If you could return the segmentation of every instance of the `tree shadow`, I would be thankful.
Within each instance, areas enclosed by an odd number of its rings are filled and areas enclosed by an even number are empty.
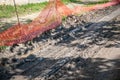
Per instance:
[[[69,63],[59,71],[57,71],[59,72],[54,75],[56,76],[52,76],[49,80],[118,80],[120,79],[119,75],[120,76],[119,74],[120,70],[119,68],[120,64],[119,65],[120,59],[110,60],[109,60],[102,58],[91,58],[93,59],[89,58],[85,59],[80,57],[76,57],[78,58],[75,58]]]
[[[115,20],[108,22],[104,22],[106,21],[96,23],[94,22],[86,21],[84,17],[83,18],[83,19],[80,17],[81,20],[72,19],[71,24],[67,25],[62,24],[58,27],[55,29],[54,29],[47,31],[41,35],[33,39],[31,43],[31,41],[26,42],[21,46],[19,48],[19,45],[13,45],[10,49],[10,50],[13,54],[15,48],[15,54],[19,55],[26,54],[33,50],[34,50],[35,46],[31,44],[35,44],[42,43],[48,44],[48,41],[51,40],[51,41],[50,45],[57,46],[61,46],[59,47],[64,46],[70,48],[77,48],[79,50],[83,50],[87,49],[91,46],[93,45],[94,47],[94,45],[103,46],[107,48],[111,48],[112,47],[116,48],[120,48],[120,36],[119,38],[120,32],[120,22],[119,20]],[[94,24],[98,25],[96,26],[92,26],[96,28],[98,29],[92,30],[88,30],[90,29],[89,25],[90,26]],[[108,44],[104,46],[104,45],[106,42],[107,41],[112,41],[112,43],[108,43]],[[87,42],[83,44],[83,41],[86,40],[87,38]],[[69,18],[71,18],[66,20],[69,20],[71,19],[72,16],[67,17]],[[86,35],[84,34],[88,33],[88,35]],[[101,25],[98,24],[103,24]],[[92,35],[91,33],[92,31]],[[89,34],[90,32],[90,36]],[[81,22],[78,22],[79,21]],[[26,46],[23,46],[24,45]]]
[[[56,46],[62,46],[71,47],[75,48],[73,47],[80,49],[85,49],[89,47],[91,45],[104,45],[104,40],[114,41],[114,43],[106,45],[107,48],[114,47],[119,48],[119,44],[120,44],[119,40],[120,28],[119,29],[120,25],[119,26],[120,21],[119,20],[115,21],[114,20],[109,22],[98,22],[98,23],[87,20],[87,17],[82,17],[78,18],[78,16],[74,16],[72,15],[67,17],[65,22],[67,22],[64,26],[63,22],[59,27],[56,27],[56,29],[53,29],[45,32],[41,35],[40,35],[32,40],[33,41],[28,41],[24,43],[23,44],[23,45],[28,46],[30,46],[26,48],[28,49],[23,50],[23,48],[19,48],[19,50],[17,50],[18,55],[19,54],[24,53],[26,53],[34,49],[35,46],[31,44],[39,43],[40,42],[44,42],[42,43],[46,42],[46,44],[49,40],[53,42],[54,43],[50,43]],[[95,27],[99,27],[98,29],[89,31],[89,26],[93,25],[94,24],[98,25],[96,26],[92,26]],[[20,45],[13,45],[10,49],[11,52],[13,52],[13,49],[17,48],[16,46],[20,47],[18,46]],[[92,38],[91,35],[86,35],[88,36],[84,35],[88,32],[90,33],[93,32],[92,35],[95,34],[94,38],[93,36]],[[82,42],[85,40],[86,40],[87,37],[88,39],[88,43],[83,44]],[[26,22],[31,22],[31,20],[27,20]],[[100,25],[98,24],[102,24],[105,23],[104,25]],[[11,25],[10,23],[9,25]],[[80,41],[81,40],[83,41]]]
[[[25,43],[25,45],[29,45],[31,46],[29,50],[29,47],[27,51],[32,50],[33,50],[34,46],[32,44],[41,42],[45,43],[44,42],[48,43],[49,40],[53,41],[50,43],[55,46],[62,46],[71,47],[75,48],[75,47],[79,49],[85,49],[92,45],[96,45],[100,46],[104,45],[107,41],[112,41],[112,43],[109,43],[104,47],[109,48],[111,47],[120,48],[120,36],[119,38],[120,32],[120,22],[119,20],[115,21],[113,20],[108,22],[104,22],[106,21],[96,23],[94,22],[86,22],[83,20],[79,21],[81,22],[76,22],[76,23],[72,25],[73,24],[66,25],[64,26],[63,24],[55,29],[54,29],[47,31],[41,35],[37,37],[32,40],[32,43],[29,42],[29,41]],[[92,30],[91,31],[89,26],[90,26],[93,25],[92,27],[96,28]],[[87,42],[83,44],[82,42],[87,39]],[[18,52],[20,51],[22,50],[18,50]],[[84,34],[88,33],[87,34],[87,35]],[[97,24],[95,25],[92,24]],[[53,44],[51,43],[54,42]],[[90,36],[89,34],[90,32]],[[14,49],[14,46],[13,47]]]
[[[12,26],[13,26],[14,23],[1,23],[2,26],[0,26],[0,32],[2,32],[6,30]]]
[[[14,20],[10,22],[2,22],[1,20],[0,25],[0,32],[2,32],[6,30],[12,26],[13,26],[18,23],[16,22],[18,21]],[[20,22],[23,23],[29,23],[33,21],[30,19],[21,19]]]
[[[119,80],[120,78],[120,70],[119,68],[120,64],[120,60],[119,58],[113,59],[96,58],[88,58],[86,59],[81,57],[73,58],[71,56],[71,61],[70,61],[63,67],[62,67],[52,74],[48,76],[45,80]],[[25,58],[24,60],[28,60],[24,62],[19,63],[17,62],[12,63],[15,65],[11,65],[9,66],[13,68],[13,69],[9,71],[8,67],[1,67],[0,79],[2,80],[19,79],[21,75],[22,76],[27,79],[32,78],[34,79],[36,77],[40,74],[42,74],[47,70],[54,69],[50,66],[52,66],[57,62],[63,60],[64,58],[55,59],[47,58],[35,57],[37,56],[32,55],[32,57]],[[15,71],[15,73],[13,74],[11,73]],[[16,64],[18,65],[16,67],[15,63]],[[42,77],[41,75],[38,77]],[[21,72],[21,73],[18,72],[22,71]],[[16,76],[18,77],[15,77]]]
[[[120,21],[111,21],[109,22],[100,22],[96,23],[90,22],[86,23],[86,25],[85,26],[81,26],[77,25],[77,27],[64,28],[64,32],[62,29],[60,33],[60,30],[59,33],[53,36],[52,37],[53,40],[55,40],[59,39],[59,42],[56,43],[56,45],[63,44],[61,45],[66,45],[68,47],[74,47],[81,48],[86,46],[87,49],[87,46],[92,45],[99,45],[97,46],[105,45],[103,44],[107,41],[113,41],[113,43],[109,44],[106,45],[107,48],[114,47],[118,48],[120,47],[119,43],[120,45],[120,35],[119,37],[120,33]],[[91,26],[95,28],[96,29],[90,30],[88,29],[91,27],[87,27],[93,24],[97,24],[95,26]],[[88,42],[83,45],[82,42],[82,41],[86,40],[86,38]],[[85,30],[83,29],[84,27],[85,29]],[[87,35],[84,34],[88,33],[87,34]],[[79,41],[82,40],[81,42]]]
[[[97,34],[94,40],[95,40],[97,44],[97,41],[99,46],[100,45],[103,45],[101,44],[98,43],[100,43],[103,41],[101,40],[107,40],[108,42],[112,42],[110,43],[109,43],[104,47],[109,48],[111,47],[120,48],[120,42],[119,44],[120,38],[119,34],[120,36],[120,21],[109,21],[111,22],[106,22],[106,25],[100,26],[101,27],[94,32],[97,33]],[[103,21],[103,23],[104,23],[104,22]]]

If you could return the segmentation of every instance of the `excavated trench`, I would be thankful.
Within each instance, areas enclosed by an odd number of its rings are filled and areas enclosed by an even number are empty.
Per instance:
[[[69,16],[63,20],[63,22],[60,26],[55,29],[53,29],[44,33],[44,34],[40,35],[32,40],[22,44],[17,44],[10,47],[8,47],[4,50],[1,50],[0,55],[0,63],[1,61],[0,68],[0,79],[5,80],[9,79],[14,80],[27,80],[31,79],[36,80],[80,80],[78,79],[85,80],[119,80],[117,76],[119,76],[118,71],[119,71],[118,67],[119,67],[118,63],[120,62],[119,58],[115,60],[111,60],[107,61],[107,59],[93,57],[98,54],[100,50],[105,48],[106,47],[116,46],[116,44],[119,50],[120,48],[120,18],[119,9],[120,5],[116,5],[111,7],[100,10],[93,11],[79,15],[76,16],[74,15]],[[101,73],[104,67],[110,69],[108,73]],[[110,61],[116,65],[112,66],[107,65]],[[106,75],[103,79],[101,75]],[[105,16],[112,17],[107,19],[107,17]],[[103,68],[100,67],[104,64]]]

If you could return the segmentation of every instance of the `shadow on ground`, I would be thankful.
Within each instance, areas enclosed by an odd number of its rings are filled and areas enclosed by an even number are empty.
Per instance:
[[[55,29],[48,31],[39,36],[35,38],[31,41],[25,42],[22,47],[19,47],[19,45],[13,45],[10,50],[12,52],[16,52],[16,53],[21,55],[22,54],[27,54],[29,51],[34,50],[35,46],[36,46],[40,43],[42,42],[48,44],[49,41],[51,41],[50,45],[58,46],[62,46],[76,48],[79,50],[80,48],[80,50],[84,50],[88,48],[93,45],[93,46],[96,45],[100,46],[105,45],[106,48],[112,48],[110,47],[120,48],[120,21],[118,20],[112,20],[114,21],[106,22],[97,22],[99,23],[89,22],[81,21],[79,24],[79,22],[75,24],[75,22],[72,26],[71,24],[67,26],[67,25],[64,26],[63,24]],[[93,30],[89,30],[89,26],[93,24],[95,24],[98,26],[94,26],[97,28],[99,29]],[[108,41],[113,43],[110,43],[106,44],[107,40]],[[89,33],[86,35],[84,34]],[[101,24],[103,25],[98,25]],[[83,43],[84,41],[85,43]],[[24,48],[25,46],[25,50]],[[92,34],[89,34],[90,33]],[[86,42],[85,41],[86,39]]]
[[[115,59],[109,60],[102,58],[88,58],[86,59],[79,57],[75,58],[71,58],[71,61],[69,62],[63,67],[59,70],[53,75],[53,72],[50,76],[49,74],[49,78],[45,80],[119,80],[120,78],[120,67],[119,69],[120,64],[118,63],[120,63],[120,59]],[[4,71],[3,70],[2,68],[3,73],[2,71],[0,74],[0,79],[3,80],[10,80],[12,76],[12,80],[16,80],[21,78],[22,79],[20,76],[24,76],[22,77],[28,79],[32,77],[33,78],[39,75],[40,74],[44,73],[44,70],[47,70],[49,68],[53,69],[50,67],[53,66],[55,62],[62,60],[63,60],[63,58],[59,59],[42,58],[42,60],[40,61],[41,58],[36,57],[33,55],[31,56],[33,57],[28,59],[36,59],[35,60],[26,62],[22,64],[20,64],[16,66],[15,70],[18,69],[16,70],[22,71],[26,70],[27,71],[20,74],[16,72],[15,74],[12,74],[11,71],[7,71],[8,67],[4,67]],[[38,65],[30,66],[34,64],[36,64]],[[13,76],[17,76],[18,77],[13,77]],[[12,72],[14,70],[13,68]],[[25,58],[27,59],[29,58]],[[40,75],[39,77],[41,77]]]
[[[39,42],[43,40],[47,40],[50,39],[56,41],[58,41],[53,45],[57,46],[61,45],[65,45],[67,47],[73,47],[82,48],[86,49],[90,45],[98,45],[100,46],[105,44],[101,42],[105,41],[104,40],[110,41],[114,41],[116,43],[109,44],[104,47],[108,47],[106,48],[115,47],[120,48],[119,44],[120,44],[120,22],[119,20],[113,20],[115,21],[106,22],[94,23],[96,24],[100,24],[105,23],[105,25],[100,25],[98,29],[94,31],[94,30],[89,31],[88,28],[89,25],[93,24],[93,22],[88,22],[84,28],[82,24],[80,27],[78,23],[76,26],[78,26],[77,29],[72,24],[71,26],[73,27],[65,27],[61,26],[55,29],[54,31],[52,30],[45,33],[41,36],[34,39],[33,38],[33,43],[35,42]],[[120,71],[119,67],[120,59],[109,60],[102,58],[88,58],[86,59],[79,57],[75,58],[70,58],[73,59],[60,70],[53,77],[52,74],[49,78],[49,80],[59,80],[57,79],[66,80],[80,80],[78,79],[85,80],[120,80],[120,74],[119,76]],[[33,77],[44,72],[44,70],[45,70],[51,67],[56,62],[63,59],[59,59],[43,58],[41,61],[41,58],[39,58],[33,55],[32,59],[26,59],[28,60],[19,64],[18,64],[20,60],[12,60],[12,64],[9,59],[5,59],[4,61],[5,62],[1,64],[0,75],[0,79],[3,80],[10,80],[12,76],[18,75],[18,79],[20,75],[24,76],[27,78]],[[84,44],[84,46],[81,42],[71,43],[74,41],[82,39],[83,41],[86,40],[86,38],[90,41]],[[35,64],[34,69],[30,68],[32,64],[38,63],[36,62],[39,62],[38,65],[36,65]],[[85,35],[87,36],[83,35],[88,32],[93,33],[91,38],[91,35]],[[23,71],[26,70],[28,71],[21,74],[19,74],[19,71]],[[13,75],[13,71],[16,69],[20,70],[14,74]],[[59,38],[59,42],[58,40]],[[54,33],[56,34],[53,34]],[[94,34],[96,35],[93,35]],[[39,61],[40,59],[40,62]]]
[[[73,26],[74,25],[69,25],[73,27],[66,28],[66,26],[62,27],[61,26],[57,28],[56,28],[54,32],[50,31],[49,31],[45,33],[41,36],[34,39],[33,38],[33,42],[39,42],[43,40],[47,40],[50,39],[54,41],[58,41],[54,44],[57,46],[62,45],[69,47],[86,48],[90,45],[96,45],[100,46],[105,44],[107,40],[108,41],[112,41],[114,43],[108,44],[105,46],[108,48],[113,47],[120,48],[120,35],[119,37],[120,33],[120,21],[113,21],[115,20],[108,22],[103,22],[95,23],[91,22],[85,23],[85,26],[81,25],[81,23]],[[96,30],[89,30],[89,27],[87,27],[93,24],[95,24],[98,26],[93,26],[97,28]],[[82,42],[87,39],[88,42],[83,44]],[[83,35],[87,33],[89,33],[91,34]],[[83,41],[80,41],[81,40]]]
[[[16,24],[18,23],[16,21],[6,22],[2,22],[1,20],[0,25],[0,32],[7,30],[7,29]],[[27,19],[21,19],[20,22],[23,23],[29,23],[33,20]]]

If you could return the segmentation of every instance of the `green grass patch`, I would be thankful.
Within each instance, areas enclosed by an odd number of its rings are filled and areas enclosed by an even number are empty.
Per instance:
[[[68,4],[72,2],[71,0],[62,0],[62,1],[64,4]]]
[[[96,1],[92,2],[94,1],[89,2],[91,1],[85,2],[84,2],[81,0],[70,0],[70,2],[81,4],[84,4],[89,6],[90,5],[101,4],[111,1],[109,0],[105,0]]]
[[[47,5],[47,2],[45,2],[41,3],[30,4],[22,5],[17,5],[17,10],[19,15],[28,14],[29,13],[38,12],[42,9]],[[15,16],[15,10],[14,6],[10,5],[0,5],[0,18],[9,18]]]
[[[0,46],[0,52],[6,50],[6,48],[9,46]]]
[[[43,2],[41,3],[37,3],[22,5],[17,5],[17,10],[19,15],[23,15],[32,13],[37,12],[38,12],[44,8],[47,4],[49,2]],[[15,10],[14,6],[8,5],[0,5],[0,18],[9,18],[15,16],[16,14],[15,15]],[[68,4],[72,2],[74,3],[78,3],[88,5],[92,5],[105,3],[109,1],[110,0],[103,0],[96,2],[92,2],[84,3],[80,0],[62,0],[63,3]]]
[[[43,2],[41,3],[34,3],[23,5],[17,5],[17,10],[19,15],[23,15],[32,13],[41,11],[48,3],[49,2]],[[0,5],[0,18],[8,18],[12,17],[16,15],[15,11],[15,7],[11,5]],[[66,4],[70,3],[70,0],[61,0]]]

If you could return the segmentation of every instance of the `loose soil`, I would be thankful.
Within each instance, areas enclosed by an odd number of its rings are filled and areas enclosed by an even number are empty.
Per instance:
[[[7,48],[8,49],[2,50],[1,49],[0,57],[1,61],[0,68],[0,79],[7,80],[5,79],[18,80],[27,80],[30,78],[32,78],[36,80],[42,78],[46,73],[50,71],[49,69],[55,66],[53,66],[54,64],[58,62],[63,60],[63,62],[61,62],[63,65],[59,71],[55,73],[51,72],[49,76],[44,79],[49,80],[99,80],[120,80],[119,76],[118,71],[119,73],[120,49],[120,15],[118,16],[114,19],[108,22],[105,22],[107,24],[94,31],[94,33],[98,35],[96,35],[88,40],[88,42],[84,44],[80,44],[87,38],[89,38],[89,36],[83,36],[87,31],[87,30],[91,24],[98,23],[98,20],[105,16],[107,16],[120,7],[120,5],[115,5],[117,6],[110,7],[102,10],[98,10],[89,12],[82,15],[76,16],[72,15],[67,17],[60,26],[55,29],[48,31],[32,40],[22,44],[17,44]],[[70,62],[69,60],[70,57]],[[65,63],[68,62],[67,64]],[[30,66],[33,65],[32,67]]]

